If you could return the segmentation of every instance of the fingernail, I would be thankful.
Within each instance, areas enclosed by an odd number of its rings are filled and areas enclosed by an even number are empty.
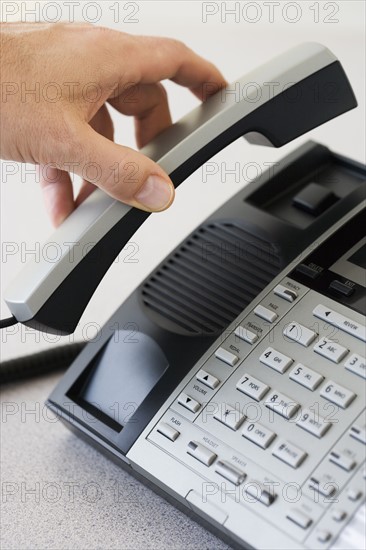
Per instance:
[[[174,192],[174,187],[164,179],[158,176],[150,176],[146,181],[143,187],[135,197],[135,200],[142,206],[150,210],[157,211],[163,210],[168,207],[172,199]]]

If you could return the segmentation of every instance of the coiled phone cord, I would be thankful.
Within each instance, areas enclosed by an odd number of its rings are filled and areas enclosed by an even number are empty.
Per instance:
[[[85,346],[87,344],[80,342],[61,346],[31,355],[10,360],[0,363],[0,384],[8,383],[26,379],[41,375],[59,371],[66,370]]]

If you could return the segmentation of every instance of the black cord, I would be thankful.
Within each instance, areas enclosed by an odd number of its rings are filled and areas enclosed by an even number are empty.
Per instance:
[[[26,379],[45,374],[67,369],[85,346],[85,343],[76,343],[58,347],[27,356],[10,360],[0,363],[0,384],[8,383]]]
[[[18,323],[17,319],[13,316],[11,318],[0,320],[0,330],[7,328],[14,325]]]

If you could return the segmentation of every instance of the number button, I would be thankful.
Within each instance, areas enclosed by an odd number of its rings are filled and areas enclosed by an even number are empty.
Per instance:
[[[308,347],[313,341],[317,335],[315,332],[295,321],[293,321],[287,325],[284,329],[283,333],[287,338],[300,344],[305,347]]]
[[[313,350],[320,355],[338,364],[345,356],[349,350],[342,346],[337,343],[327,339],[323,338],[314,346]]]
[[[324,418],[320,416],[315,414],[314,411],[309,410],[305,409],[296,424],[316,437],[321,438],[326,432],[330,427],[330,423],[325,422]]]
[[[348,358],[344,365],[346,369],[356,374],[365,379],[366,379],[366,362],[365,358],[355,353]]]
[[[276,436],[276,434],[262,425],[258,423],[254,423],[249,421],[246,421],[242,432],[242,436],[251,441],[260,447],[265,449],[269,446]]]
[[[286,371],[293,362],[291,358],[277,351],[273,347],[268,347],[262,354],[259,359],[260,362],[282,374]]]
[[[311,369],[300,363],[294,367],[289,376],[291,380],[295,381],[309,390],[314,391],[325,378]]]
[[[300,405],[292,400],[288,397],[280,392],[272,391],[268,396],[265,402],[265,406],[280,415],[289,420],[296,412],[299,409]]]
[[[331,380],[321,389],[320,395],[326,399],[334,403],[344,409],[347,408],[356,396],[353,392],[335,383],[335,382]]]
[[[252,398],[257,401],[260,401],[269,390],[269,386],[260,381],[252,376],[248,374],[244,374],[244,375],[239,381],[236,386],[238,390]]]

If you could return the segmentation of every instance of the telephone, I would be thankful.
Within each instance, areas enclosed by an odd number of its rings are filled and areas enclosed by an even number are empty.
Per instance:
[[[361,508],[365,495],[365,311],[366,285],[364,276],[366,241],[364,233],[366,167],[333,153],[322,145],[310,141],[281,161],[273,178],[266,173],[240,191],[195,229],[147,278],[119,308],[102,330],[100,340],[86,345],[46,402],[71,428],[231,544],[259,548],[329,548]],[[149,144],[143,151],[166,169],[176,186],[226,144],[243,135],[251,141],[280,146],[318,125],[356,106],[354,95],[341,66],[331,52],[317,43],[300,45],[239,81],[261,83],[262,96],[257,102],[235,101],[232,95],[220,92]],[[97,241],[92,250],[82,258],[76,246],[72,263],[69,247],[58,264],[30,264],[9,289],[5,299],[17,321],[50,332],[71,333],[101,279],[119,251],[149,215],[118,203],[97,190],[50,238],[55,243]],[[276,81],[275,91],[263,84]]]

